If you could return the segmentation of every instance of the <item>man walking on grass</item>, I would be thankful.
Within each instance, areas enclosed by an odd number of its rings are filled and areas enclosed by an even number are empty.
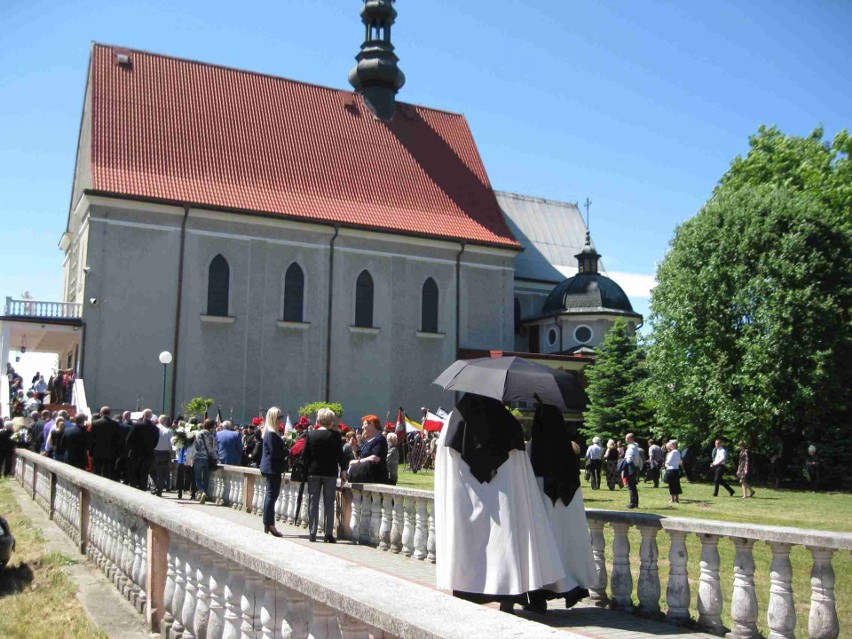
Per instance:
[[[715,439],[715,447],[712,452],[710,468],[714,470],[714,497],[718,496],[720,486],[726,489],[730,496],[734,496],[735,492],[724,479],[725,466],[727,459],[727,450],[723,447],[721,439]]]

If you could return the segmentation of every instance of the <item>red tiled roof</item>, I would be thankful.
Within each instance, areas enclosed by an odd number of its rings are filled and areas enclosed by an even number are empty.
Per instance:
[[[130,56],[130,66],[118,65],[114,47],[94,44],[92,54],[92,190],[142,198],[191,203],[210,207],[278,214],[292,218],[515,247],[519,247],[503,219],[467,123],[462,115],[398,103],[394,119],[388,124],[373,117],[356,94],[274,77],[137,51],[120,50]]]

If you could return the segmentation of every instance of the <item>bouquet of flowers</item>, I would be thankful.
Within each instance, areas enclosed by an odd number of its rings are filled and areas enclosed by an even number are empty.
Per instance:
[[[173,431],[175,433],[171,439],[171,443],[173,450],[178,451],[187,447],[194,442],[199,427],[190,423],[181,421]]]
[[[17,430],[10,436],[10,440],[15,443],[16,446],[25,446],[28,442],[28,438],[29,432],[24,428],[20,428],[22,429]]]
[[[311,423],[305,415],[301,415],[299,421],[293,427],[298,431],[302,431],[311,428]]]
[[[264,422],[263,418],[259,417],[256,417],[252,418],[252,424],[256,427],[260,427]]]

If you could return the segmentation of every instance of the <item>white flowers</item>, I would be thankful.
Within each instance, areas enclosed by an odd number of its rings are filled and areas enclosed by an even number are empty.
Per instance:
[[[173,429],[174,435],[171,439],[172,448],[177,451],[187,447],[195,438],[199,427],[190,423],[184,422],[180,422],[177,427]]]

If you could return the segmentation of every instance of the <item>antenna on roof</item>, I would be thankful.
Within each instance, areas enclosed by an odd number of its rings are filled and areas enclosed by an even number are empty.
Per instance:
[[[586,219],[587,233],[590,232],[590,226],[589,209],[592,203],[592,201],[587,197],[585,202],[584,205],[586,209]]]

